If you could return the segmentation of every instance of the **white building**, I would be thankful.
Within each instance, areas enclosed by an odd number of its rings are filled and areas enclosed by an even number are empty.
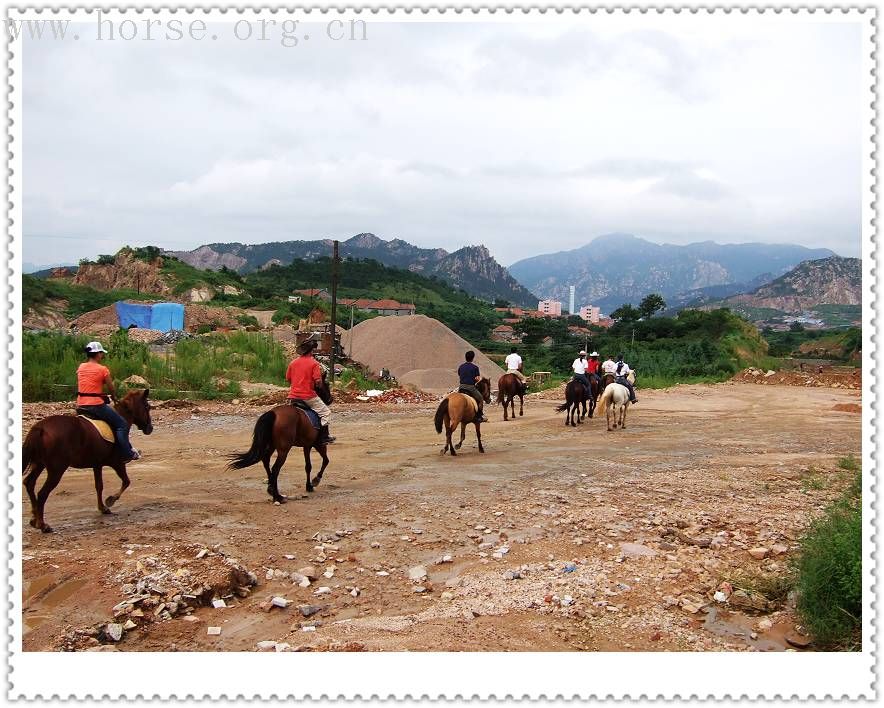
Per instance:
[[[570,315],[575,314],[575,293],[576,289],[573,285],[569,287],[569,309],[568,311]]]
[[[548,299],[546,300],[539,301],[537,310],[545,315],[554,316],[562,316],[562,302]]]
[[[598,324],[600,317],[600,307],[589,305],[581,307],[579,315],[584,321],[594,324]]]

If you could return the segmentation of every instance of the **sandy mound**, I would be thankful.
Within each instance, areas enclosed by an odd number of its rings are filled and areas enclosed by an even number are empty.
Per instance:
[[[361,323],[342,335],[342,345],[346,351],[352,351],[351,356],[377,374],[381,368],[387,367],[398,380],[421,386],[417,382],[405,378],[409,372],[416,372],[415,378],[423,380],[428,390],[449,390],[458,383],[453,373],[464,360],[464,353],[471,349],[477,352],[475,361],[482,375],[490,377],[494,386],[504,371],[475,347],[438,321],[423,315],[377,317]],[[440,375],[439,370],[452,371],[452,377]],[[438,375],[429,375],[430,370]]]
[[[447,393],[458,386],[458,377],[453,369],[432,368],[434,369],[419,369],[407,373],[398,379],[403,386],[413,386],[422,391]]]

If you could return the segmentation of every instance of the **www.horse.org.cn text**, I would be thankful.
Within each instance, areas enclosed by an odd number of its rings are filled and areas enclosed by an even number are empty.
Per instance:
[[[76,23],[60,19],[18,20],[6,19],[7,34],[11,43],[19,40],[40,41],[76,41],[125,42],[145,41],[164,42],[179,42],[183,41],[212,42],[231,38],[237,41],[276,42],[283,47],[291,48],[318,41],[348,42],[368,40],[368,24],[363,20],[334,19],[324,23],[311,23],[303,28],[301,21],[290,19],[279,20],[272,18],[241,19],[228,23],[207,23],[201,19],[184,20],[179,18],[161,19],[153,17],[114,19],[103,17],[99,9],[95,22],[90,24]]]

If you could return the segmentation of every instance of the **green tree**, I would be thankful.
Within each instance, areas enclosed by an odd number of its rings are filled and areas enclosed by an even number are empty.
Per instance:
[[[639,305],[638,310],[643,318],[650,319],[657,312],[666,309],[666,304],[662,296],[656,293],[651,293],[644,298]]]
[[[790,324],[789,329],[792,332],[802,332],[806,329],[804,327],[800,322],[795,321]]]
[[[611,318],[618,322],[635,322],[640,318],[641,314],[640,310],[628,303],[625,303],[610,313]]]

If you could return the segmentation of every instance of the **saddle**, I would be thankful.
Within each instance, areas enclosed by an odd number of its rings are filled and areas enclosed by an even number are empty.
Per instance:
[[[84,414],[77,414],[77,417],[82,418],[86,420],[93,425],[104,440],[111,443],[115,443],[115,438],[111,427],[105,422],[91,418]]]
[[[288,404],[305,412],[312,426],[317,430],[321,430],[321,422],[318,414],[312,409],[301,399],[289,399]]]

